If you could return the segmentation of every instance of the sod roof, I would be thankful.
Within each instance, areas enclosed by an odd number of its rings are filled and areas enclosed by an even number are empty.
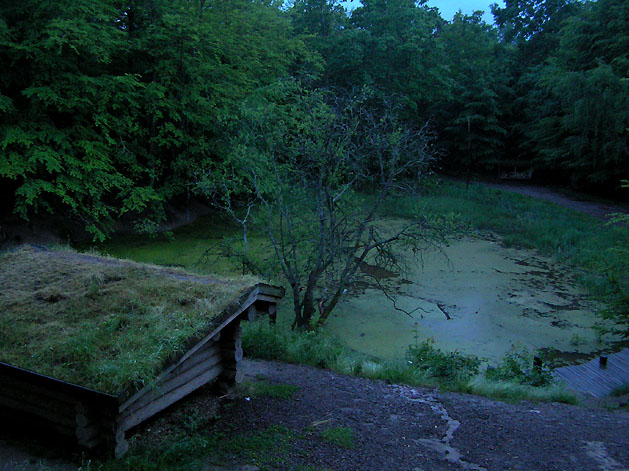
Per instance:
[[[260,280],[250,277],[234,278],[204,277],[179,270],[78,253],[67,250],[48,250],[25,245],[17,250],[0,253],[0,361],[107,393],[119,395],[150,383],[168,362],[181,355],[190,345],[190,339],[198,339],[213,329],[212,319],[221,314],[227,306],[251,289]]]

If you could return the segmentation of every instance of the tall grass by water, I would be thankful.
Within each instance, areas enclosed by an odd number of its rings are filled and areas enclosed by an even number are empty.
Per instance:
[[[347,348],[336,338],[326,333],[298,332],[290,330],[287,325],[270,325],[264,318],[251,324],[245,324],[243,331],[243,347],[246,356],[259,359],[287,361],[331,370],[345,374],[386,381],[392,384],[405,384],[413,386],[438,387],[443,390],[477,394],[504,400],[515,401],[525,399],[576,404],[577,396],[560,385],[554,384],[549,379],[534,386],[528,381],[527,366],[532,367],[532,358],[519,352],[512,354],[520,361],[521,369],[502,367],[502,375],[495,375],[483,370],[478,359],[455,352],[449,353],[441,351],[428,341],[409,347],[406,358],[389,359],[385,360],[361,354]]]

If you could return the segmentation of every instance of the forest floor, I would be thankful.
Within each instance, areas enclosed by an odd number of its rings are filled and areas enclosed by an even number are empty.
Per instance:
[[[133,440],[135,444],[128,463],[104,463],[103,468],[94,463],[90,469],[174,469],[206,471],[307,470],[357,470],[452,471],[456,470],[497,471],[571,471],[577,469],[592,471],[629,471],[629,412],[604,410],[558,404],[521,402],[510,404],[476,396],[389,384],[385,382],[347,376],[316,368],[275,362],[248,361],[244,364],[247,372],[244,387],[218,399],[208,388],[204,388],[140,427]],[[0,435],[0,470],[70,470],[78,467],[58,457],[44,466],[40,460],[24,451],[24,445]],[[207,436],[208,449],[199,454],[196,437]],[[184,460],[171,468],[166,457],[170,453]],[[177,442],[182,449],[172,450]]]

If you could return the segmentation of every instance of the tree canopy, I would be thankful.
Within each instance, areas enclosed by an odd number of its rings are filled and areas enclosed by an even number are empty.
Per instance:
[[[7,208],[25,218],[42,211],[61,213],[79,222],[96,240],[106,238],[119,217],[135,221],[137,231],[153,231],[164,218],[164,205],[188,196],[210,172],[217,179],[238,181],[242,176],[218,171],[243,146],[239,137],[256,110],[265,109],[266,118],[297,130],[312,118],[303,108],[285,101],[281,88],[292,82],[306,93],[339,95],[367,86],[379,98],[369,105],[376,116],[382,99],[395,99],[398,119],[406,126],[421,127],[428,123],[441,156],[436,165],[444,170],[488,171],[502,160],[531,160],[538,174],[583,188],[617,188],[629,175],[629,7],[624,0],[506,0],[504,7],[492,6],[496,25],[485,24],[480,13],[457,15],[449,22],[422,0],[365,0],[350,13],[339,0],[295,0],[288,2],[265,0],[128,0],[59,0],[55,2],[21,1],[0,4],[0,184]],[[248,146],[248,167],[254,166],[262,150]],[[271,134],[284,143],[285,135]],[[256,145],[271,145],[258,139]]]

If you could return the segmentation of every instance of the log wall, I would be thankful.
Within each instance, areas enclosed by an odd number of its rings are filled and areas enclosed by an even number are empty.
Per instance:
[[[226,389],[235,383],[241,382],[244,376],[242,369],[243,352],[241,339],[242,331],[240,324],[241,320],[253,320],[259,314],[267,314],[274,323],[277,302],[283,294],[282,289],[260,284],[245,295],[219,318],[215,329],[193,344],[185,354],[164,369],[152,385],[148,385],[129,397],[113,396],[62,381],[0,362],[0,407],[27,414],[45,422],[60,435],[73,438],[80,445],[87,448],[105,447],[113,451],[116,457],[124,455],[128,449],[125,432],[146,420],[209,382],[216,381],[221,389]]]

